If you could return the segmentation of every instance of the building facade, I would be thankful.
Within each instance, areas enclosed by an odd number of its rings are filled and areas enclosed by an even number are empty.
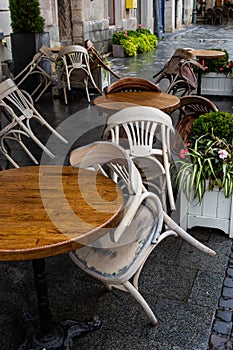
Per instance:
[[[136,29],[138,23],[149,29],[154,33],[161,38],[163,33],[170,33],[182,28],[183,25],[191,25],[193,18],[193,8],[196,0],[40,0],[41,9],[41,13],[45,20],[46,26],[44,30],[50,32],[50,42],[51,46],[60,44],[83,44],[86,39],[90,39],[98,51],[107,52],[111,51],[111,39],[114,32],[118,30],[129,29]],[[7,0],[0,0],[0,55],[2,62],[11,58],[11,50],[10,35],[11,31],[9,5]],[[5,39],[1,42],[1,33]]]

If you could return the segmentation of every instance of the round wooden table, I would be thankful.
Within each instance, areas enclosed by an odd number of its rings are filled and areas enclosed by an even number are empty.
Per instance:
[[[204,59],[209,58],[207,59],[215,58],[219,58],[225,56],[225,52],[224,51],[212,50],[207,50],[209,49],[203,50],[195,50],[195,49],[190,51],[198,58],[202,58]]]
[[[143,106],[155,107],[169,114],[178,107],[179,107],[180,101],[179,97],[169,94],[157,92],[140,91],[136,92],[126,91],[128,92],[123,92],[115,93],[104,95],[98,97],[93,100],[93,104],[99,107],[106,109],[114,110],[118,110],[129,107],[138,105]]]
[[[205,65],[205,59],[209,59],[220,58],[225,56],[225,52],[224,51],[212,50],[196,50],[194,49],[190,51],[198,58],[201,59],[201,63],[204,67]],[[202,74],[202,70],[200,69],[198,69],[198,73],[197,88],[197,95],[201,95],[201,88]]]
[[[57,166],[33,166],[0,171],[0,194],[2,202],[0,209],[0,223],[1,227],[0,242],[0,260],[7,261],[32,259],[35,283],[38,301],[39,329],[30,330],[29,334],[18,350],[61,348],[68,335],[66,322],[65,332],[61,324],[55,325],[52,319],[47,288],[46,271],[44,258],[71,251],[91,242],[104,234],[108,228],[113,227],[118,224],[122,216],[123,198],[121,191],[111,179],[89,170]],[[78,334],[99,328],[101,323],[95,320],[84,326],[72,321],[70,326],[76,326]]]

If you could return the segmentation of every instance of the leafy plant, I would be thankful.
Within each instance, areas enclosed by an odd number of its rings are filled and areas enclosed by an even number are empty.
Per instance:
[[[205,113],[195,120],[190,131],[189,138],[190,142],[194,143],[196,139],[202,136],[202,135],[209,134],[213,133],[221,139],[226,139],[227,143],[231,143],[232,141],[233,119],[233,115],[227,112],[219,111],[213,112]]]
[[[120,31],[113,34],[112,40],[112,44],[121,45],[122,45],[124,52],[129,56],[135,56],[140,53],[144,53],[152,50],[157,47],[158,43],[158,41],[157,37],[153,34],[151,34],[149,30],[145,28],[140,25],[139,24],[136,30],[130,30]]]
[[[199,202],[202,201],[205,191],[212,191],[216,186],[219,190],[223,189],[225,197],[229,197],[233,192],[233,140],[232,135],[233,115],[226,112],[212,112],[201,116],[194,121],[190,134],[189,141],[180,152],[180,160],[175,162],[175,169],[174,176],[179,189],[184,191],[189,199],[192,192],[194,198],[198,198]],[[223,118],[225,114],[225,119]]]
[[[11,18],[11,24],[13,33],[41,33],[44,31],[44,27],[45,23],[44,18],[40,14],[40,5],[38,0],[9,0],[9,6]]]
[[[233,60],[229,60],[229,55],[227,50],[219,49],[215,49],[213,50],[221,51],[225,52],[225,56],[219,58],[211,59],[206,59],[205,62],[205,69],[204,73],[212,72],[221,73],[228,75],[232,77],[233,77]]]

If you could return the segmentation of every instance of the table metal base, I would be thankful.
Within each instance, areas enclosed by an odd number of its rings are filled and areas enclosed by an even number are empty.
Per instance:
[[[47,335],[43,334],[42,336],[38,330],[38,325],[36,321],[31,319],[27,319],[29,329],[24,343],[17,350],[72,350],[73,338],[89,332],[96,330],[101,328],[101,322],[97,318],[93,318],[93,319],[80,323],[70,320],[62,322],[63,323],[54,324],[53,330]]]

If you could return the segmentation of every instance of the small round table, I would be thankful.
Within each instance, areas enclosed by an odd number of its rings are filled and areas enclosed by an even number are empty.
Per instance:
[[[198,58],[202,60],[201,64],[204,66],[205,62],[204,60],[207,59],[221,58],[221,57],[225,56],[225,52],[224,51],[212,50],[196,50],[194,49],[190,51]],[[198,71],[197,91],[197,95],[201,95],[201,88],[202,72],[200,68]]]
[[[25,341],[17,350],[61,349],[69,337],[69,327],[77,327],[75,336],[99,328],[101,323],[97,320],[83,324],[72,321],[56,324],[52,321],[46,275],[45,258],[68,252],[91,242],[100,237],[111,227],[115,227],[122,217],[123,201],[122,192],[112,180],[91,170],[79,169],[68,166],[29,166],[29,167],[6,170],[0,172],[0,194],[2,201],[0,208],[0,261],[32,260],[34,279],[37,296],[39,323],[38,329],[32,324]]]
[[[179,107],[180,101],[179,97],[169,94],[157,92],[140,91],[134,92],[128,91],[126,92],[112,93],[104,95],[98,97],[93,100],[93,104],[104,109],[117,110],[137,105],[144,106],[154,107],[159,109],[166,113],[170,113],[178,107]]]

